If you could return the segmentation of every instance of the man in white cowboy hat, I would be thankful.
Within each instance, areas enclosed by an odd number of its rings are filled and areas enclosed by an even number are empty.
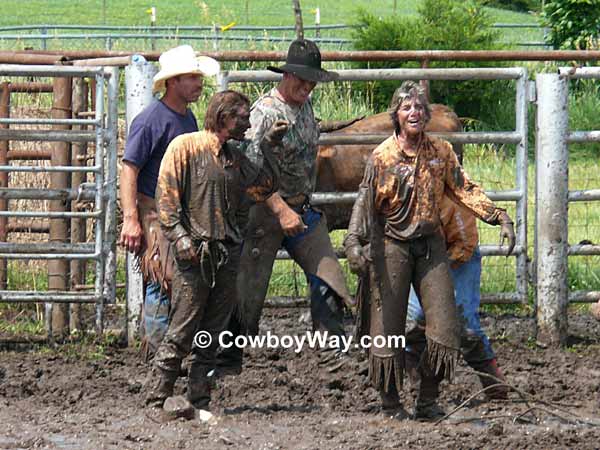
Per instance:
[[[144,319],[146,359],[150,359],[163,338],[167,326],[170,303],[168,295],[170,271],[168,243],[162,236],[158,222],[154,197],[161,161],[170,142],[178,135],[198,131],[197,122],[188,105],[198,100],[202,92],[204,76],[215,76],[220,70],[219,63],[214,59],[204,56],[197,57],[191,46],[183,45],[164,52],[159,58],[160,70],[153,79],[153,93],[164,93],[159,101],[154,101],[135,117],[131,125],[122,165],[120,194],[123,213],[123,226],[119,242],[126,250],[140,256],[146,289],[144,308]]]
[[[319,127],[314,115],[310,95],[318,82],[328,82],[338,78],[338,74],[321,69],[321,55],[316,43],[301,39],[291,43],[284,66],[267,68],[284,75],[276,87],[256,101],[251,110],[251,128],[246,134],[255,144],[248,148],[247,156],[256,163],[262,163],[258,145],[264,135],[277,120],[285,120],[290,124],[282,143],[275,151],[280,167],[280,189],[264,203],[253,205],[250,209],[238,278],[240,305],[239,317],[242,323],[236,323],[234,318],[230,324],[230,332],[246,331],[250,334],[258,333],[260,318],[274,261],[278,250],[283,246],[304,271],[310,286],[313,329],[337,336],[345,335],[343,323],[343,303],[352,306],[344,275],[331,244],[325,218],[320,211],[310,205],[309,200],[315,188],[317,147],[319,136]],[[222,374],[235,373],[241,371],[242,351],[233,346],[219,354],[217,370]],[[347,360],[338,347],[322,352],[322,360],[332,372]]]

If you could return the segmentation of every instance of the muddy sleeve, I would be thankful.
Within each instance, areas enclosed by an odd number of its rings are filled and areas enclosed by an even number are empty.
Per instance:
[[[372,156],[367,164],[363,178],[359,187],[357,199],[354,204],[348,228],[348,232],[344,240],[344,246],[347,249],[356,245],[366,245],[369,240],[371,225],[374,214],[374,188],[376,176],[376,172]]]
[[[183,226],[181,222],[184,181],[186,178],[189,167],[187,159],[187,153],[184,148],[180,145],[181,139],[175,139],[169,146],[162,161],[157,184],[156,197],[157,206],[161,228],[168,239],[173,242],[188,234],[187,230]]]
[[[264,155],[261,144],[263,142],[265,135],[272,125],[276,120],[275,115],[268,114],[261,108],[253,108],[250,117],[251,128],[246,133],[245,137],[250,142],[244,147],[245,153],[249,160],[259,167],[262,167],[264,159]]]
[[[247,140],[240,144],[240,169],[242,184],[247,196],[252,200],[256,202],[264,201],[279,189],[279,169],[270,147],[264,138],[262,140],[259,147],[260,156],[263,162],[261,166],[258,165],[246,156],[247,152],[242,149],[253,144],[251,140]]]
[[[470,260],[478,243],[478,234],[475,216],[469,211],[455,203],[447,197],[443,198],[440,215],[443,233],[445,238],[448,257],[451,260],[454,267]]]
[[[494,203],[486,195],[481,187],[469,179],[463,168],[460,164],[454,152],[450,149],[446,154],[445,192],[451,199],[464,206],[480,219],[491,225],[498,225],[500,214],[506,210],[496,207]]]

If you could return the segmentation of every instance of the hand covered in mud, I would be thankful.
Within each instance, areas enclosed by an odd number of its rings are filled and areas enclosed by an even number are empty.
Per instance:
[[[512,221],[506,212],[502,212],[499,220],[501,228],[500,231],[500,245],[504,245],[505,241],[507,241],[508,247],[507,256],[511,254],[515,246],[516,240],[514,229]]]
[[[177,240],[175,246],[175,255],[178,260],[182,261],[197,262],[196,251],[192,239],[188,236],[184,235]]]
[[[265,134],[265,138],[268,143],[272,145],[280,144],[284,136],[287,132],[289,123],[284,120],[276,120],[270,128]]]
[[[363,252],[363,248],[359,245],[355,245],[350,247],[346,251],[346,257],[351,271],[358,275],[365,276],[368,272],[368,262]]]
[[[307,229],[307,227],[304,223],[301,216],[289,207],[282,211],[282,213],[278,216],[281,227],[285,236],[290,237],[297,235],[301,233]]]

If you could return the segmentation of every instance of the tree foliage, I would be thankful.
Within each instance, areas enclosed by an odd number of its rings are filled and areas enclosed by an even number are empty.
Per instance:
[[[400,18],[395,16],[379,17],[365,10],[358,11],[357,27],[354,33],[354,47],[360,50],[488,50],[502,48],[497,42],[498,34],[490,26],[492,22],[479,2],[472,0],[424,0],[415,18]],[[473,80],[464,82],[452,82],[436,81],[431,83],[431,91],[432,101],[448,104],[461,116],[471,118],[491,124],[495,121],[494,106],[508,97],[513,104],[513,90],[507,82],[501,81],[494,82]],[[398,86],[398,82],[380,82],[370,86],[376,108],[382,110],[387,106],[394,89]],[[419,67],[418,62],[382,62],[358,64],[362,67],[380,68]],[[430,67],[446,67],[450,68],[481,67],[487,64],[480,62],[452,62],[431,62]]]
[[[598,33],[600,29],[600,0],[552,0],[545,3],[542,13],[542,24],[550,30],[546,39],[547,43],[558,49],[587,49],[598,48]]]

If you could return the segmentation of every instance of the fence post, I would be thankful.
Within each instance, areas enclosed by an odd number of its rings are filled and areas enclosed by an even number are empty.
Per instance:
[[[105,264],[104,297],[110,303],[116,302],[116,285],[117,257],[116,253],[117,215],[116,209],[117,205],[117,181],[118,163],[117,150],[119,83],[120,71],[119,67],[109,67],[105,69],[110,73],[107,94],[108,104],[107,127],[108,133],[106,165],[106,176],[105,181],[107,197],[106,195],[105,250],[106,259]]]
[[[139,112],[152,101],[152,79],[157,71],[156,65],[148,63],[141,55],[133,55],[130,64],[125,69],[126,91],[126,111],[127,133],[132,121]],[[134,343],[138,328],[138,322],[144,297],[142,276],[139,266],[139,259],[128,253],[127,258],[127,285],[126,289],[127,311],[127,338],[129,346]]]
[[[229,72],[227,71],[220,71],[217,75],[217,88],[219,92],[220,92],[224,91],[228,89],[229,81]]]
[[[81,113],[88,110],[88,94],[87,85],[84,78],[75,78],[73,84],[73,109],[72,114],[75,119],[82,118]],[[85,278],[87,263],[85,260],[74,259],[70,263],[70,288],[74,289],[76,285],[81,285],[85,284]],[[86,242],[86,226],[87,222],[85,218],[75,218],[71,220],[71,240],[73,244]],[[72,144],[71,166],[83,166],[87,165],[86,157],[88,146],[85,142]],[[73,302],[70,306],[70,324],[71,330],[82,330],[82,313],[83,305]],[[80,172],[74,172],[72,175],[71,185],[73,189],[79,189],[81,184],[87,181],[87,174]],[[71,211],[79,211],[83,209],[79,201],[75,200],[71,202]],[[79,126],[78,129],[87,130],[87,126]]]
[[[0,117],[5,118],[10,118],[10,104],[11,96],[10,83],[6,82],[0,85]],[[0,165],[8,165],[9,140],[0,141]],[[3,258],[0,262],[0,289],[7,289],[7,260]],[[8,217],[0,217],[0,242],[6,242],[8,235]],[[9,181],[9,172],[2,172],[0,175],[0,187],[7,188]],[[8,210],[8,200],[0,199],[0,210],[4,211]],[[0,128],[9,128],[9,124],[0,124]]]
[[[53,105],[51,114],[53,119],[70,119],[72,115],[72,77],[55,77],[53,85]],[[48,261],[48,290],[67,291],[69,284],[69,272],[70,266],[68,260],[62,259]],[[68,304],[53,305],[52,316],[52,329],[55,337],[62,338],[69,333],[69,309]],[[70,220],[63,218],[50,219],[50,241],[58,243],[68,243],[70,238]],[[51,166],[68,166],[71,162],[71,146],[69,142],[55,142],[51,155]],[[50,189],[61,189],[70,188],[71,180],[69,172],[52,172],[50,176]],[[50,200],[49,205],[50,211],[62,212],[70,210],[70,202],[62,200]],[[54,129],[62,130],[70,129],[70,125],[53,125]]]
[[[42,36],[41,40],[41,44],[42,50],[47,50],[47,37],[48,31],[46,27],[41,27],[40,29],[40,33]]]
[[[568,79],[555,74],[538,74],[536,78],[537,95],[536,146],[537,159],[536,164],[536,251],[537,285],[536,293],[537,303],[537,341],[544,345],[560,346],[565,343],[567,335],[567,323],[568,289],[567,284],[568,262],[568,149],[567,141],[568,131]]]

